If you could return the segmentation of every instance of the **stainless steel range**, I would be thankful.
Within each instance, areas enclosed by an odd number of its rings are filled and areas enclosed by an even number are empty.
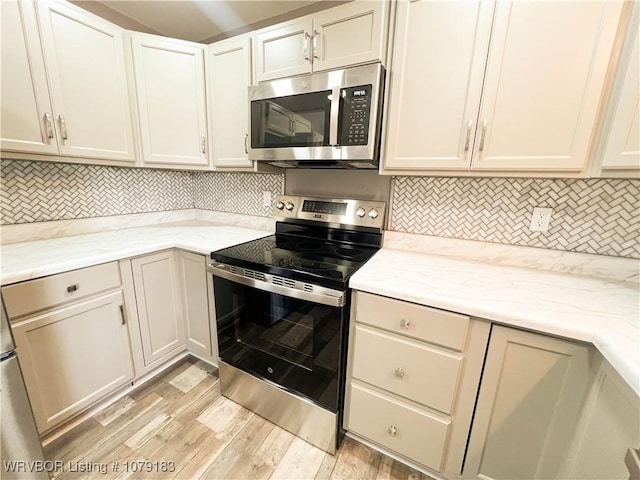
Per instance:
[[[275,203],[276,233],[267,237],[213,252],[209,271],[213,273],[222,394],[330,453],[335,453],[343,437],[342,420],[351,291],[347,287],[350,276],[380,249],[385,208],[384,202],[279,196]]]

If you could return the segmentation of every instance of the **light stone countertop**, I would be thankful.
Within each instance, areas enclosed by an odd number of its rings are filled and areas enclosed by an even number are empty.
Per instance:
[[[509,264],[505,259],[505,248],[495,244],[492,262],[486,243],[482,244],[485,249],[483,260],[465,258],[465,248],[449,249],[446,255],[427,250],[419,251],[403,249],[408,242],[393,238],[360,269],[350,278],[349,286],[354,289],[482,318],[503,324],[576,340],[593,343],[640,397],[640,293],[638,283],[617,278],[614,271],[608,276],[578,274]],[[628,272],[638,268],[638,261],[628,260],[619,277],[628,277]],[[473,242],[466,242],[466,252],[473,250]]]
[[[92,233],[1,245],[0,251],[0,280],[3,285],[40,277],[171,248],[179,248],[209,256],[212,251],[270,235],[270,231],[194,221],[174,224],[164,224]]]
[[[593,343],[636,392],[640,396],[640,298],[637,273],[639,262],[632,260],[576,254],[444,239],[386,232],[384,247],[350,279],[351,288],[466,314],[508,325]],[[166,223],[7,244],[0,248],[0,281],[4,285],[171,248],[179,248],[206,255],[215,250],[270,235],[271,229],[249,228],[193,219],[176,223]]]

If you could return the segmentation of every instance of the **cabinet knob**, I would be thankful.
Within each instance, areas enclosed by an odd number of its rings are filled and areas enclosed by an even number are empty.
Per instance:
[[[68,293],[72,293],[76,292],[79,288],[79,286],[78,284],[75,284],[68,286],[67,289],[66,289]]]
[[[391,425],[388,429],[389,436],[396,437],[397,433],[397,429],[395,425]]]
[[[404,318],[400,320],[400,326],[408,330],[410,326],[410,320],[406,318]]]
[[[399,368],[396,368],[394,373],[395,377],[400,379],[404,378],[405,373],[403,368],[401,367],[397,367]]]

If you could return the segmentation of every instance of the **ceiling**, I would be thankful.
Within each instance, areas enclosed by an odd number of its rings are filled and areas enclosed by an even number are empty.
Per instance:
[[[207,43],[229,36],[280,22],[284,20],[332,7],[345,1],[289,0],[113,0],[75,0],[74,3],[116,24],[128,29],[158,34],[174,38]]]

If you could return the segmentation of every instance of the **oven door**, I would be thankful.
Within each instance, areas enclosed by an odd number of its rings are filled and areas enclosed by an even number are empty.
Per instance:
[[[341,393],[339,388],[346,346],[346,292],[332,292],[341,296],[328,295],[323,299],[322,295],[308,296],[304,291],[242,276],[217,266],[210,269],[214,276],[215,307],[219,355],[222,360],[233,366],[302,396],[332,411],[338,411]]]

